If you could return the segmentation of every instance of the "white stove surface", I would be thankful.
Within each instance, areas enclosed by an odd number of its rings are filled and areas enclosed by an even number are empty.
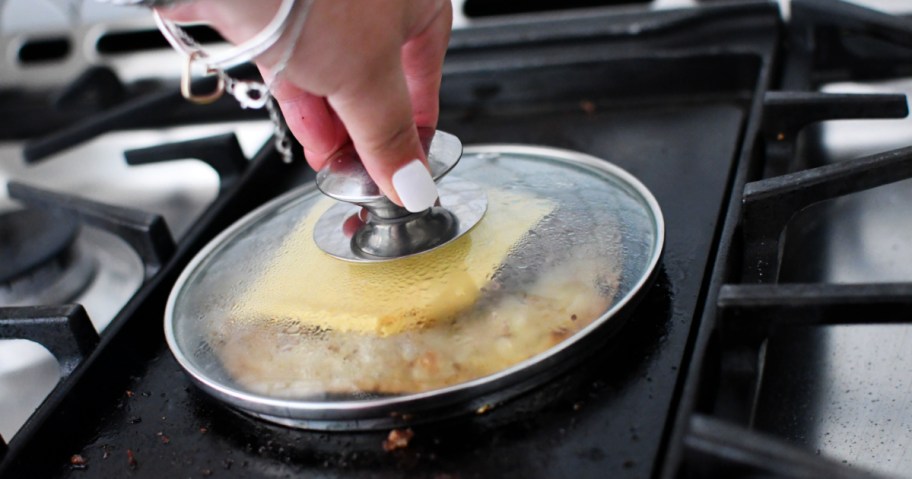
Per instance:
[[[69,193],[105,203],[158,213],[164,217],[175,238],[180,238],[217,195],[218,176],[207,164],[191,159],[158,164],[127,166],[122,154],[124,150],[236,131],[242,148],[249,159],[269,139],[272,129],[266,121],[213,125],[111,133],[57,155],[35,166],[27,166],[21,158],[21,143],[0,143],[0,212],[20,208],[6,193],[6,182],[13,180],[58,192]],[[89,287],[72,301],[83,305],[97,330],[101,332],[140,286],[143,272],[139,258],[125,242],[110,234],[94,228],[84,226],[77,239],[78,245],[92,256],[98,271]],[[59,378],[58,365],[48,351],[35,343],[22,340],[0,340],[0,437],[11,438],[56,384]]]

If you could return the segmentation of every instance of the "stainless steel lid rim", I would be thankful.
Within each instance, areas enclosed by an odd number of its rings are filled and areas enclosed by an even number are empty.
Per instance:
[[[167,342],[177,361],[203,389],[229,404],[256,415],[305,420],[351,421],[381,416],[400,411],[420,411],[426,409],[438,409],[481,397],[542,374],[541,368],[549,366],[577,344],[601,327],[642,293],[645,286],[654,280],[664,246],[664,221],[657,201],[640,181],[624,170],[602,159],[573,151],[547,147],[507,144],[466,146],[465,155],[508,154],[550,157],[616,177],[634,192],[648,207],[655,236],[655,246],[643,273],[629,291],[604,313],[574,334],[551,348],[493,374],[450,386],[401,396],[329,402],[274,398],[248,392],[213,381],[187,357],[177,341],[174,329],[175,306],[177,298],[191,275],[210,254],[249,224],[256,221],[279,205],[280,210],[294,204],[293,198],[304,196],[317,190],[314,185],[305,185],[288,192],[266,203],[239,220],[214,238],[191,260],[178,279],[168,299],[165,315],[165,334]]]

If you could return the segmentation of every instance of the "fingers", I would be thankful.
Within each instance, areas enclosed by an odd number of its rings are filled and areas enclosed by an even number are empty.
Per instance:
[[[337,114],[329,108],[325,98],[314,95],[286,82],[279,81],[273,88],[273,94],[281,109],[289,129],[304,148],[305,157],[313,169],[320,170],[330,156],[342,147],[348,140],[348,134]]]
[[[359,71],[350,83],[328,97],[329,104],[337,113],[346,126],[354,145],[368,172],[383,192],[394,202],[413,212],[421,211],[433,205],[437,198],[437,189],[425,165],[424,153],[418,137],[407,86],[403,72],[398,47],[377,55],[372,61],[364,62],[364,71]]]
[[[309,163],[316,169],[322,168],[328,158],[351,139],[367,170],[383,192],[393,201],[412,211],[419,211],[433,205],[437,198],[437,190],[426,167],[425,155],[418,138],[416,126],[435,127],[439,116],[438,100],[442,64],[448,41],[452,14],[449,0],[400,1],[383,3],[334,0],[325,0],[314,3],[303,35],[293,40],[296,49],[274,92],[290,130],[303,146]],[[204,18],[214,25],[228,40],[237,43],[251,37],[270,20],[281,0],[198,0],[162,12],[171,19],[184,21]],[[257,59],[261,66],[270,66],[274,59],[267,54]]]
[[[448,44],[452,15],[450,1],[428,1],[408,4],[414,8],[408,16],[412,25],[408,27],[404,45],[400,46],[354,77],[368,80],[354,83],[336,95],[330,96],[330,104],[338,113],[347,127],[356,148],[369,174],[392,201],[415,213],[434,205],[438,198],[438,192],[426,165],[426,160],[417,135],[416,125],[435,127],[438,119],[440,78],[444,55]]]
[[[406,42],[402,50],[402,64],[412,104],[414,120],[419,127],[436,127],[439,113],[439,94],[443,61],[448,44],[452,21],[452,4],[446,0],[425,29],[419,32]]]

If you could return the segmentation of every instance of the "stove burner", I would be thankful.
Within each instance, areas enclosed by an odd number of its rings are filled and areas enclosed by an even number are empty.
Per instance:
[[[0,215],[0,305],[9,306],[50,304],[66,302],[77,296],[91,281],[96,269],[92,260],[78,246],[75,240],[79,229],[79,223],[74,219],[37,210],[23,209]]]

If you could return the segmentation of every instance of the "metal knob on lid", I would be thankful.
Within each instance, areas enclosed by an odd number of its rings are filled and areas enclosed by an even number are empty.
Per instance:
[[[344,203],[333,206],[318,220],[314,230],[314,240],[323,251],[340,259],[358,262],[386,261],[418,254],[440,247],[463,235],[476,225],[486,211],[487,200],[483,191],[473,183],[453,178],[440,181],[458,162],[462,154],[462,145],[458,138],[448,133],[422,128],[418,132],[425,149],[432,178],[438,183],[439,199],[438,205],[417,213],[412,213],[389,200],[370,177],[353,148],[340,152],[317,173],[316,183],[321,192]]]

